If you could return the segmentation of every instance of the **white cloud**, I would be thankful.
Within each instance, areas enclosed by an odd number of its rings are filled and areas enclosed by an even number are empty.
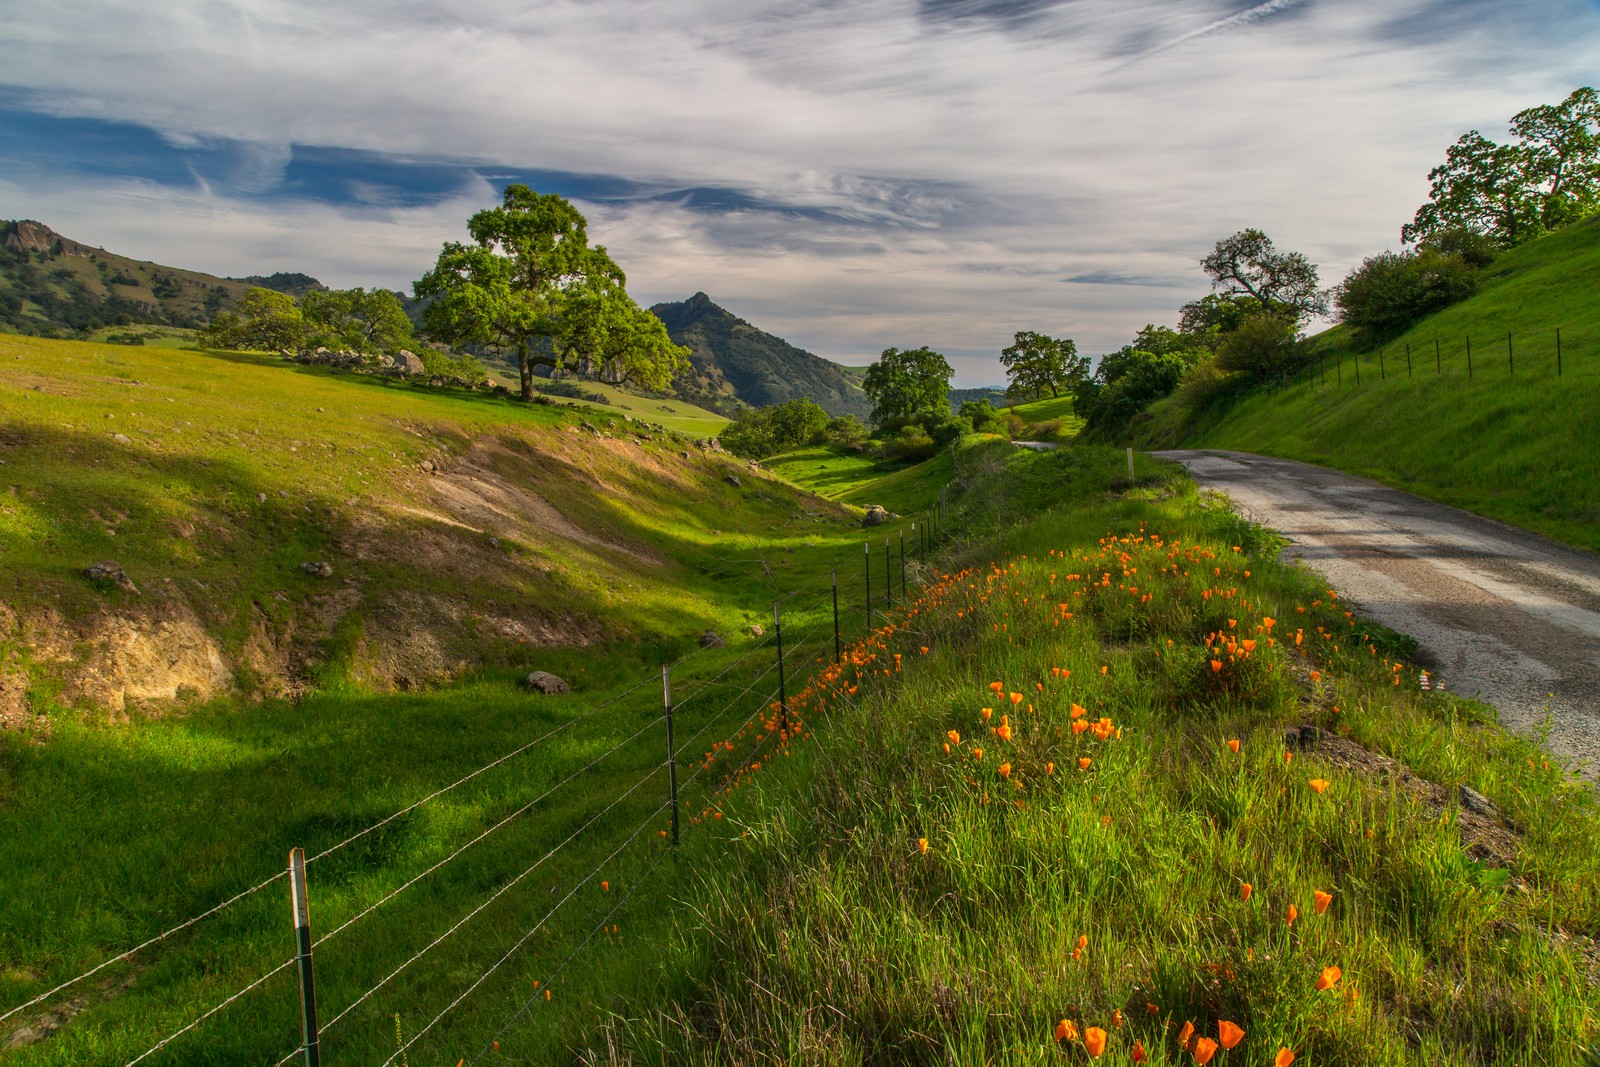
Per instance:
[[[1251,224],[1321,263],[1330,282],[1365,255],[1396,243],[1398,229],[1426,193],[1425,172],[1466,127],[1494,128],[1522,106],[1556,99],[1591,77],[1600,19],[1580,0],[1516,3],[1368,0],[1248,3],[1091,0],[1028,7],[1028,18],[935,18],[906,0],[697,0],[658,5],[636,0],[462,0],[447,4],[330,5],[302,0],[215,0],[132,6],[103,0],[28,0],[0,15],[0,79],[37,91],[57,112],[142,122],[176,141],[228,137],[270,146],[319,144],[740,189],[780,203],[832,209],[862,222],[852,226],[759,213],[697,213],[669,203],[590,208],[593,235],[610,245],[642,299],[680,299],[701,288],[754,322],[827,356],[856,361],[888,345],[929,343],[964,356],[963,383],[995,381],[999,369],[982,359],[1024,327],[1070,333],[1087,352],[1116,347],[1147,321],[1173,321],[1177,304],[1205,290],[1196,261],[1217,237]],[[138,242],[137,255],[231,273],[300,268],[336,281],[405,285],[425,267],[442,239],[460,236],[470,202],[404,210],[327,208],[116,186],[69,196],[50,182],[2,190],[13,214],[34,215],[92,243]],[[282,171],[282,149],[262,149],[245,175],[261,189]],[[1145,286],[1066,284],[1061,279],[1096,272],[1168,283]]]

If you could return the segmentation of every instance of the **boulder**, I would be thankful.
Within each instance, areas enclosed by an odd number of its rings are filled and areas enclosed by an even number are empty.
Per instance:
[[[333,568],[329,563],[321,561],[301,563],[300,569],[307,574],[315,578],[323,579],[331,577],[333,573]]]
[[[524,686],[527,691],[549,695],[559,695],[569,693],[571,688],[568,682],[556,675],[542,671],[534,671],[528,675],[524,681]]]
[[[725,641],[720,635],[713,631],[708,629],[701,636],[699,640],[699,645],[702,649],[711,648],[720,648],[725,647]]]
[[[886,523],[892,516],[880,505],[871,505],[866,510],[862,520],[862,527],[874,527]]]
[[[1468,786],[1464,784],[1459,787],[1459,795],[1461,807],[1485,817],[1494,818],[1497,814],[1496,806],[1487,797]]]
[[[724,481],[735,488],[743,487],[739,478],[735,475],[730,473],[724,476]]]
[[[763,625],[758,624],[752,624],[746,629],[750,636],[758,638],[763,637],[765,633]]]
[[[89,566],[82,572],[87,579],[97,584],[113,585],[124,591],[136,594],[140,592],[116,561],[100,561]]]
[[[396,370],[405,375],[419,375],[427,372],[421,360],[416,354],[407,350],[401,350],[394,359],[394,366]]]

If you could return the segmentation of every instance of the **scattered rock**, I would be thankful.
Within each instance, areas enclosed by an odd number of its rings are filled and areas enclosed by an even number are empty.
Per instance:
[[[407,350],[401,350],[396,356],[393,361],[395,369],[406,375],[420,375],[425,373],[426,369],[421,360],[416,354]]]
[[[500,548],[500,540],[496,537],[492,536],[488,538],[488,543],[490,547],[496,549]]]
[[[433,461],[424,459],[419,466],[425,472],[432,473],[436,471],[437,467]]]
[[[873,527],[886,523],[892,517],[882,506],[872,505],[867,508],[862,520],[862,527]]]
[[[735,475],[730,473],[724,476],[724,481],[735,488],[743,487],[739,478]]]
[[[113,585],[127,592],[138,594],[138,589],[116,561],[100,561],[84,569],[83,575],[93,583]]]
[[[112,439],[118,443],[123,444],[127,444],[131,443],[131,439],[128,436],[121,433],[112,434]]]
[[[1498,814],[1495,805],[1487,797],[1463,783],[1459,788],[1459,795],[1461,806],[1479,815],[1492,818]]]
[[[524,687],[529,691],[549,695],[559,695],[569,693],[571,688],[568,682],[556,675],[542,671],[536,671],[529,674],[524,682]]]
[[[323,579],[331,577],[333,573],[333,567],[327,562],[318,561],[301,563],[300,569],[312,577]]]
[[[257,492],[256,497],[258,504],[265,504],[267,501],[267,494],[264,492]]]
[[[725,647],[725,641],[720,635],[713,631],[708,629],[701,636],[699,640],[699,646],[704,649],[707,648],[720,648]]]
[[[765,631],[762,625],[758,624],[752,624],[746,629],[750,636],[759,638],[764,636]]]

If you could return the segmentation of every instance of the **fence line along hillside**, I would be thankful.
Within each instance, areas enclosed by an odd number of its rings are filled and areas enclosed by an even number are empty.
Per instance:
[[[868,532],[858,568],[839,568],[828,581],[776,598],[771,631],[701,676],[693,668],[715,650],[701,647],[411,801],[305,850],[291,840],[290,863],[209,907],[22,1000],[0,1014],[15,1027],[57,1010],[84,1015],[71,1027],[95,1026],[96,1004],[81,991],[113,980],[160,989],[164,1003],[126,1026],[97,1034],[98,1060],[110,1063],[406,1063],[408,1051],[448,1033],[492,1031],[486,1050],[528,1014],[577,961],[622,938],[617,918],[631,899],[653,899],[652,881],[684,844],[715,852],[716,844],[695,828],[719,822],[723,800],[812,726],[801,720],[820,683],[791,676],[832,661],[832,680],[855,646],[844,633],[893,631],[892,612],[915,592],[910,574],[947,536],[947,497],[942,490],[936,508],[889,536]],[[405,833],[423,815],[447,821],[463,809],[456,798],[469,784],[498,800],[499,812],[395,874],[373,862],[407,846]],[[55,1039],[20,1043],[22,1062],[70,1062],[75,1053]],[[287,901],[262,892],[283,881]],[[554,966],[544,956],[565,949]]]
[[[1450,335],[1414,339],[1378,347],[1366,352],[1336,352],[1331,355],[1320,355],[1272,383],[1278,389],[1295,383],[1340,388],[1415,380],[1446,382],[1455,387],[1473,383],[1489,384],[1517,379],[1575,379],[1574,384],[1600,376],[1600,354],[1592,339],[1556,328],[1536,332]]]

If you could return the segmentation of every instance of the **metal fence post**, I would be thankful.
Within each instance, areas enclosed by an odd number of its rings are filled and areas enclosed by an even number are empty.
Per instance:
[[[1435,344],[1436,350],[1436,374],[1442,374],[1442,359],[1440,351],[1440,341],[1436,338]]]
[[[835,664],[842,663],[842,652],[839,621],[838,594],[838,585],[837,572],[835,569],[832,573],[832,598],[833,626],[835,650]]]
[[[885,588],[886,610],[892,610],[892,588],[893,584],[892,573],[891,544],[889,538],[885,537],[884,545],[885,551]]]
[[[865,578],[865,594],[866,628],[870,631],[872,626],[871,615],[871,595],[870,588],[871,576],[870,553],[870,539],[864,543],[865,555],[865,564],[864,568]]]
[[[1470,335],[1465,335],[1465,340],[1467,367],[1469,374],[1469,381],[1473,376],[1473,369],[1470,342]]]
[[[1380,347],[1380,380],[1386,380],[1386,371],[1384,357],[1384,350]]]
[[[670,793],[670,830],[672,847],[676,848],[679,842],[679,811],[673,719],[673,709],[670,684],[670,667],[665,665],[662,669],[663,694],[668,754],[669,789]]]
[[[1514,375],[1514,355],[1512,333],[1508,331],[1507,337],[1508,349],[1508,374]]]
[[[1355,385],[1358,389],[1360,384],[1359,363],[1359,354],[1353,354],[1353,360],[1355,379]]]
[[[777,661],[780,700],[779,705],[781,729],[784,735],[788,735],[789,723],[787,710],[786,687],[780,608],[776,601],[773,606],[773,614],[776,639]]]
[[[293,918],[297,939],[297,954],[303,1026],[303,1052],[306,1067],[320,1067],[320,1051],[312,959],[312,939],[309,921],[309,908],[305,875],[305,858],[303,848],[291,848],[288,861]]]
[[[1411,350],[1408,342],[1405,346],[1408,376],[1409,380],[1412,376],[1412,369]]]
[[[1559,327],[1555,330],[1556,342],[1556,359],[1558,378],[1562,373],[1562,358],[1561,331]]]
[[[903,600],[906,596],[905,538],[904,535],[904,529],[899,530],[898,541],[900,573]]]

